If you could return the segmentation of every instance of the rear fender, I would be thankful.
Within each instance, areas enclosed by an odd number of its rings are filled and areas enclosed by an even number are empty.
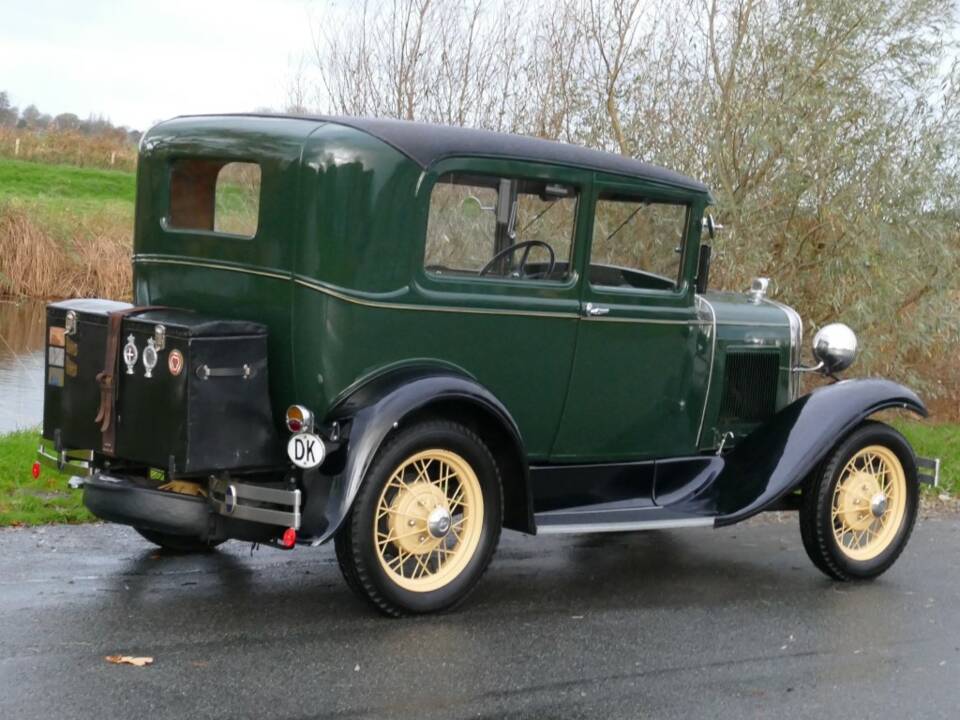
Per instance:
[[[855,379],[819,388],[789,405],[739,443],[724,459],[724,467],[709,490],[710,500],[718,512],[716,526],[725,526],[744,520],[768,508],[799,487],[807,476],[840,441],[872,414],[887,408],[903,408],[925,417],[929,412],[915,393],[902,385],[883,379]]]
[[[346,517],[376,453],[391,432],[402,424],[405,418],[429,405],[446,401],[458,401],[473,405],[496,419],[510,439],[519,458],[524,458],[523,445],[517,425],[501,402],[489,391],[472,378],[446,366],[419,365],[396,368],[376,376],[358,387],[336,403],[326,419],[327,423],[338,422],[347,427],[343,466],[335,476],[321,476],[314,480],[328,485],[330,492],[308,493],[303,515],[303,528],[314,535],[318,544],[332,537]],[[527,466],[523,460],[523,483],[526,487]]]

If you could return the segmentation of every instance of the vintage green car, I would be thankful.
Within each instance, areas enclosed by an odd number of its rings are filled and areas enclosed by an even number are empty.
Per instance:
[[[845,380],[800,395],[801,372],[818,369],[832,376],[854,361],[857,339],[845,325],[824,326],[814,340],[815,368],[801,366],[802,326],[797,312],[767,298],[763,278],[746,293],[708,292],[711,195],[703,184],[680,174],[619,156],[539,139],[392,120],[246,115],[180,117],[153,127],[141,140],[136,199],[133,305],[105,300],[72,300],[49,305],[42,460],[75,473],[87,506],[102,519],[127,524],[166,549],[203,551],[233,537],[289,549],[333,540],[348,585],[388,615],[447,609],[465,597],[491,561],[502,527],[529,533],[577,533],[730,525],[767,510],[799,509],[803,545],[818,568],[837,580],[872,578],[888,568],[904,548],[917,516],[918,482],[936,480],[937,462],[919,459],[900,434],[869,416],[889,407],[927,414],[912,390],[882,379]]]

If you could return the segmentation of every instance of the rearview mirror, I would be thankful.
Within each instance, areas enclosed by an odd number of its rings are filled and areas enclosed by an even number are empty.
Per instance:
[[[460,207],[462,215],[469,220],[473,220],[479,217],[485,211],[492,212],[496,209],[492,206],[484,206],[478,197],[471,195],[463,199]]]
[[[717,230],[723,229],[723,226],[717,223],[716,222],[711,214],[707,214],[703,219],[702,226],[707,230],[709,239],[714,241]]]

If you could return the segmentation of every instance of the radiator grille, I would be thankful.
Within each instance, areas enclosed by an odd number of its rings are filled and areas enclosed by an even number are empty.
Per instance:
[[[775,413],[776,405],[776,394],[779,369],[779,352],[732,352],[726,355],[724,378],[724,386],[719,416],[722,422],[758,422],[766,419]]]

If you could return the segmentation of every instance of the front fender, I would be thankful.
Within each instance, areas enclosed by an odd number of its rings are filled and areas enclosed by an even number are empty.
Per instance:
[[[928,411],[916,393],[901,385],[884,379],[858,379],[843,381],[817,389],[788,406],[738,444],[725,458],[724,467],[711,488],[711,495],[718,511],[716,526],[725,526],[741,521],[764,510],[787,494],[794,491],[837,443],[870,415],[886,408],[903,408],[925,417]]]
[[[433,402],[447,400],[466,401],[481,408],[497,418],[512,438],[519,451],[523,447],[518,427],[505,407],[492,393],[472,378],[446,366],[405,366],[376,376],[339,401],[327,416],[327,422],[337,421],[349,425],[345,448],[345,461],[338,475],[319,479],[329,484],[329,493],[316,493],[316,503],[311,503],[309,496],[304,511],[304,527],[313,533],[318,544],[327,540],[337,531],[347,514],[378,449],[389,434],[407,416]]]

